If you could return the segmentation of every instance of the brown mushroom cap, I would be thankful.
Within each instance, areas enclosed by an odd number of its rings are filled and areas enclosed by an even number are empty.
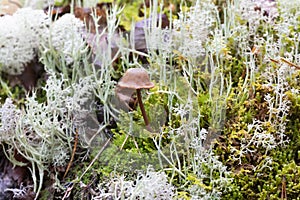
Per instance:
[[[142,68],[131,68],[127,70],[121,79],[118,83],[118,86],[123,88],[140,89],[149,89],[154,87],[155,86],[154,83],[151,82],[148,74],[146,70]]]

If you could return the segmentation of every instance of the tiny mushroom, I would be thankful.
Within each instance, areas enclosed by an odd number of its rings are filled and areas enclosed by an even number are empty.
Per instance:
[[[137,95],[138,103],[140,107],[145,124],[146,127],[148,131],[153,132],[149,124],[149,121],[147,116],[145,110],[142,100],[141,91],[141,89],[150,89],[154,87],[155,86],[153,82],[151,82],[148,74],[146,70],[142,68],[129,68],[125,73],[117,85],[119,88],[134,89],[137,91]]]

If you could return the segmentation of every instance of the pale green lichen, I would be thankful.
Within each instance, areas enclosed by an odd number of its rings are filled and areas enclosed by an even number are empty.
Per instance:
[[[75,130],[79,130],[79,148],[88,147],[93,162],[81,162],[70,170],[68,178],[76,185],[73,189],[74,196],[83,194],[78,182],[84,187],[88,184],[94,189],[93,194],[94,199],[116,198],[173,199],[275,199],[280,197],[285,178],[288,198],[297,198],[299,195],[295,188],[299,188],[299,157],[298,153],[299,139],[299,72],[294,68],[299,62],[299,18],[295,17],[299,10],[297,2],[281,0],[276,3],[264,1],[225,0],[216,5],[209,1],[194,1],[192,7],[181,6],[182,10],[178,17],[168,29],[162,29],[157,22],[162,20],[156,12],[163,10],[156,0],[148,10],[152,15],[143,26],[146,52],[138,52],[132,43],[116,33],[122,9],[112,8],[108,16],[108,28],[103,32],[96,32],[95,42],[106,36],[107,44],[93,48],[95,63],[90,63],[90,57],[79,31],[82,24],[71,15],[67,15],[59,21],[68,19],[67,24],[76,21],[69,31],[68,40],[60,47],[63,36],[57,30],[63,27],[58,21],[52,24],[52,37],[41,51],[40,57],[49,75],[48,80],[44,88],[45,98],[38,102],[36,93],[27,96],[24,109],[18,109],[8,98],[0,110],[1,123],[0,132],[0,139],[7,147],[8,157],[13,161],[13,151],[16,150],[32,163],[31,170],[35,184],[34,190],[38,192],[41,188],[43,173],[51,165],[58,167],[65,166],[70,155]],[[157,85],[152,90],[143,92],[145,107],[155,132],[151,133],[144,130],[141,112],[135,104],[121,112],[113,103],[116,79],[129,67],[144,67]],[[100,122],[89,123],[95,116],[93,103],[96,98],[103,110]],[[146,169],[150,163],[154,168],[135,176],[140,169]],[[134,102],[135,95],[131,90],[126,99]],[[103,138],[112,143],[102,150]],[[77,173],[82,173],[82,167],[86,167],[80,181],[76,179]],[[95,176],[101,182],[95,186],[92,180]],[[95,125],[92,132],[88,124]],[[144,56],[145,60],[140,60],[138,56]],[[39,180],[36,172],[35,168],[39,170]],[[15,161],[18,166],[23,164]]]
[[[7,15],[0,18],[0,26],[1,30],[0,37],[0,59],[1,71],[13,75],[20,75],[23,71],[25,66],[34,59],[37,55],[38,48],[40,47],[40,42],[47,33],[48,27],[50,23],[50,18],[41,10],[33,10],[29,8],[23,8],[18,10],[15,14],[11,16]]]

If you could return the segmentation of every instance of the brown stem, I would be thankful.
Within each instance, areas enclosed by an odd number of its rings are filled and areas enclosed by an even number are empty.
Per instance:
[[[288,64],[289,65],[294,67],[299,70],[300,68],[300,66],[297,65],[283,58],[280,58],[280,60]]]
[[[153,132],[152,128],[150,127],[148,118],[143,104],[142,99],[141,93],[141,89],[137,89],[137,95],[138,101],[142,114],[145,124],[146,128],[149,132]]]
[[[138,101],[142,114],[146,127],[147,126],[149,125],[149,121],[147,115],[142,101],[141,90],[142,89],[137,89],[137,97]]]

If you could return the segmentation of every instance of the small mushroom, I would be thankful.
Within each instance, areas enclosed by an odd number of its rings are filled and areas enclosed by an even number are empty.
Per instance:
[[[149,121],[147,116],[145,110],[142,100],[141,91],[141,89],[149,89],[155,87],[154,83],[151,82],[148,74],[146,70],[142,68],[129,68],[125,73],[119,82],[118,81],[117,87],[122,89],[135,89],[137,93],[138,104],[139,104],[146,127],[148,131],[153,132],[149,124]]]

